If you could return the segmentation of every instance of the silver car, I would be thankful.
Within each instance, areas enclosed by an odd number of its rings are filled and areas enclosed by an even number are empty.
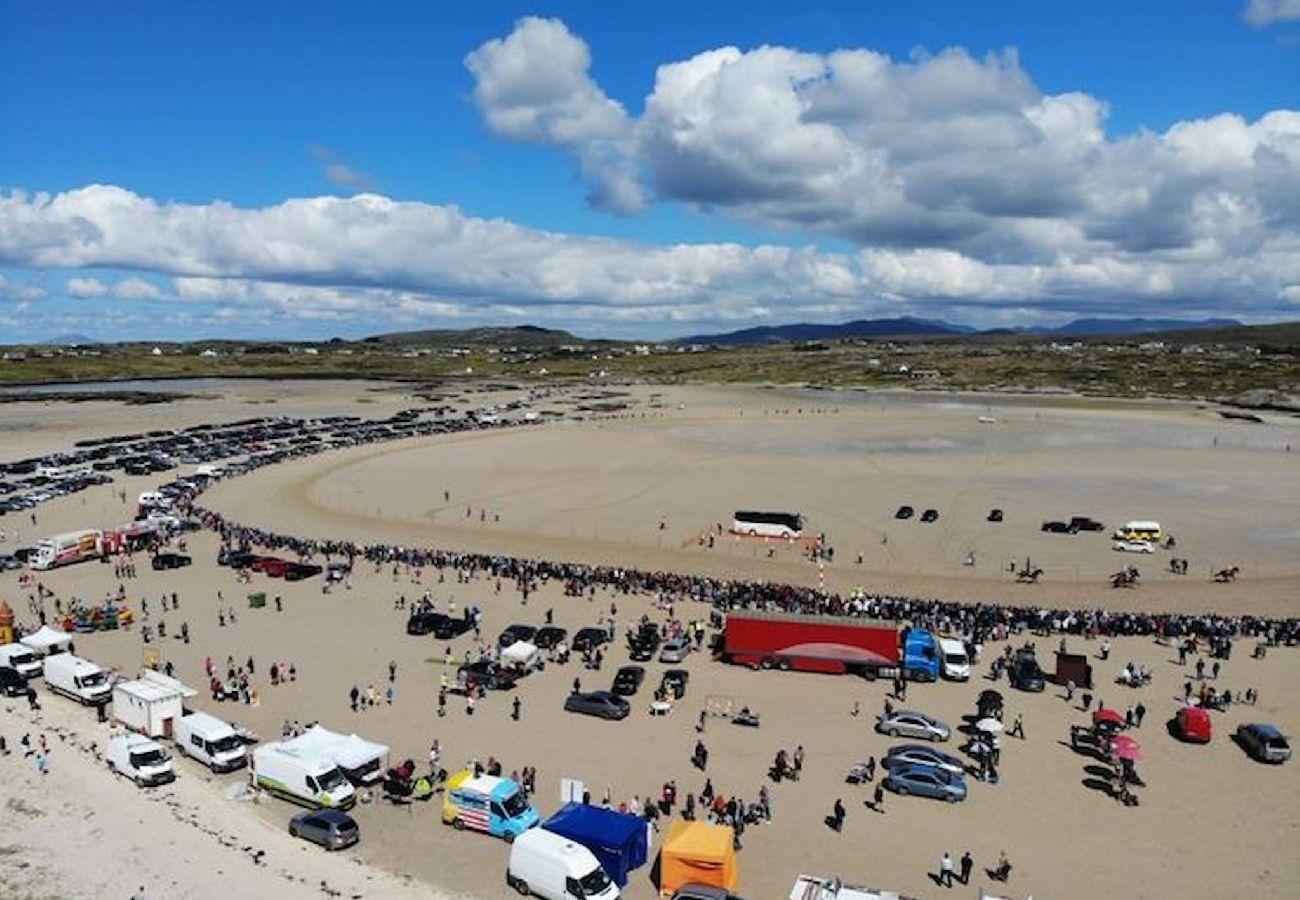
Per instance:
[[[952,733],[947,725],[932,717],[923,713],[907,710],[898,710],[887,716],[882,714],[878,719],[875,727],[878,732],[896,737],[904,736],[936,742],[948,741]]]
[[[964,775],[965,767],[961,760],[928,745],[914,744],[903,744],[891,747],[882,762],[882,766],[888,770],[909,766],[926,766],[943,770],[958,775]]]
[[[317,844],[328,850],[339,850],[356,844],[359,839],[359,829],[352,817],[338,810],[327,809],[299,813],[290,820],[289,832],[292,836],[304,839]]]
[[[659,661],[663,663],[681,663],[691,651],[691,643],[689,638],[678,636],[670,639],[663,644],[659,656]]]

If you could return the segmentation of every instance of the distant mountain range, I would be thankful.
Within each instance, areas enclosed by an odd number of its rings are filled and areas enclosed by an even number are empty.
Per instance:
[[[1133,318],[1127,319],[1107,319],[1099,318],[1077,319],[1059,327],[1007,328],[981,332],[971,326],[910,317],[857,320],[841,324],[798,323],[778,326],[762,326],[717,334],[697,335],[678,339],[678,343],[724,346],[746,346],[792,342],[903,337],[958,337],[972,335],[1006,335],[1025,334],[1055,337],[1088,337],[1110,335],[1121,336],[1162,332],[1239,327],[1243,324],[1233,319],[1186,320]]]
[[[388,333],[365,338],[363,342],[412,346],[446,346],[457,347],[480,346],[502,347],[513,346],[527,348],[553,347],[567,344],[580,345],[594,342],[574,336],[568,331],[525,325],[512,327],[480,327],[465,329],[435,329],[416,331]]]

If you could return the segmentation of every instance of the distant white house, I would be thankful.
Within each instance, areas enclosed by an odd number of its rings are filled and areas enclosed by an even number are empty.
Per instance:
[[[211,358],[215,358],[219,355],[217,351],[212,348],[207,348],[200,353],[201,357]]]
[[[154,346],[151,351],[151,355],[156,356],[160,356],[164,354],[160,347]]]

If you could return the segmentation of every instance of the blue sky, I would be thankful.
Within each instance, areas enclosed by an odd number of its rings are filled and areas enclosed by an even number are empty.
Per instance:
[[[983,324],[1055,321],[1077,315],[1225,314],[1253,321],[1293,318],[1300,303],[1300,237],[1283,200],[1300,197],[1300,5],[1292,0],[1044,4],[1040,2],[529,4],[183,3],[37,4],[0,0],[0,328],[15,341],[74,331],[105,339],[363,335],[377,330],[534,322],[590,334],[663,336],[767,322],[915,313]],[[677,93],[655,82],[660,66],[675,66]]]

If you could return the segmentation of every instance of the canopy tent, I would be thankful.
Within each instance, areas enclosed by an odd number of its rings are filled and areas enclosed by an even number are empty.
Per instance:
[[[32,650],[42,654],[49,654],[53,648],[60,647],[66,648],[73,641],[73,636],[65,632],[43,624],[37,631],[20,639],[20,643]]]
[[[1004,726],[1002,722],[995,718],[990,717],[979,720],[976,724],[976,728],[980,731],[988,733],[999,733],[1004,730]]]
[[[670,827],[661,849],[659,890],[661,895],[670,895],[684,885],[691,882],[719,887],[734,893],[738,888],[738,870],[733,843],[734,831],[728,827],[677,819]]]
[[[1097,709],[1092,716],[1092,720],[1094,725],[1105,723],[1116,725],[1120,725],[1124,724],[1124,716],[1112,709]]]
[[[501,651],[500,658],[502,663],[519,668],[525,668],[539,660],[539,649],[535,644],[525,641],[516,641]]]
[[[564,805],[542,825],[545,829],[586,847],[597,859],[608,875],[620,888],[626,886],[631,871],[645,864],[648,854],[647,822],[636,816],[585,804],[571,802]]]
[[[378,779],[386,765],[389,753],[389,746],[368,741],[354,734],[344,735],[333,732],[319,725],[315,725],[299,736],[286,741],[285,745],[303,753],[322,757],[334,762],[353,780],[366,782]]]

